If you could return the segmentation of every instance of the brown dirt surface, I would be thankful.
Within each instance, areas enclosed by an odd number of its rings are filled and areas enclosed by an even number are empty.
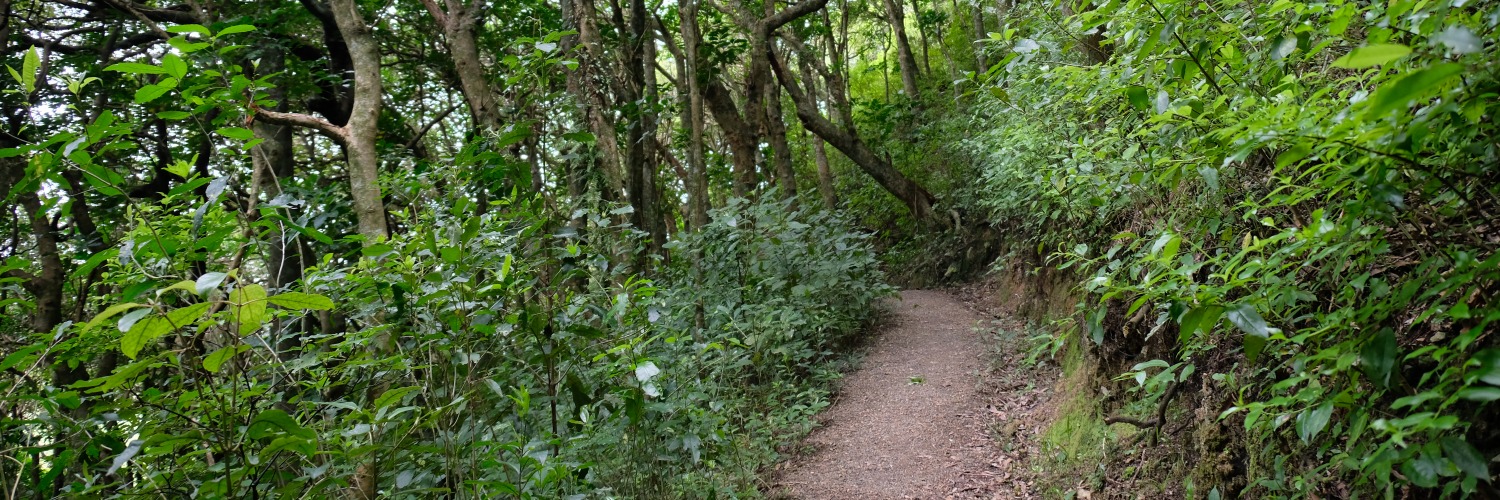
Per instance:
[[[836,403],[819,418],[822,425],[802,443],[812,452],[780,464],[770,492],[775,496],[812,499],[864,499],[1027,498],[1036,496],[1026,458],[1035,453],[1035,437],[1039,426],[1029,418],[1051,386],[1051,376],[1035,378],[1019,365],[1020,355],[997,356],[988,352],[992,323],[946,292],[915,290],[902,292],[900,301],[892,304],[892,318],[869,349],[860,369],[843,380]]]

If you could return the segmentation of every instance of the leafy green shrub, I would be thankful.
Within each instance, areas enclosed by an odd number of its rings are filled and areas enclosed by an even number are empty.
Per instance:
[[[1500,273],[1490,222],[1499,207],[1492,103],[1498,90],[1496,44],[1485,42],[1500,20],[1495,4],[1300,2],[1231,3],[1130,0],[1106,3],[1062,22],[1026,22],[1056,15],[1020,7],[1009,18],[1015,28],[997,34],[992,49],[1005,52],[981,105],[991,115],[991,127],[966,143],[969,153],[985,159],[986,204],[998,223],[1034,245],[1057,250],[1059,266],[1077,268],[1091,297],[1083,330],[1101,349],[1135,352],[1154,337],[1162,360],[1136,366],[1169,366],[1189,385],[1219,384],[1234,397],[1219,418],[1242,426],[1264,452],[1249,455],[1247,496],[1295,495],[1330,491],[1335,480],[1388,495],[1407,484],[1448,494],[1471,493],[1490,478],[1488,457],[1494,453],[1493,401],[1500,398],[1500,361],[1492,322],[1500,316],[1492,293]],[[1076,32],[1103,31],[1112,58],[1102,65],[1079,64]]]
[[[615,470],[625,478],[605,481],[629,495],[701,496],[706,489],[730,496],[754,494],[759,468],[776,460],[776,449],[810,430],[810,417],[827,404],[828,383],[837,376],[829,362],[836,358],[835,348],[873,318],[878,309],[876,300],[894,293],[884,281],[866,235],[855,232],[848,221],[833,213],[792,208],[789,201],[733,201],[713,212],[710,224],[669,244],[673,257],[648,312],[656,342],[649,347],[650,365],[638,365],[636,375],[650,374],[647,390],[650,397],[643,410],[645,425],[629,425],[607,435],[629,436],[622,442],[599,443],[602,449],[624,451]]]
[[[712,222],[697,232],[685,235],[673,246],[675,263],[668,278],[674,287],[665,294],[668,304],[675,304],[673,318],[692,319],[702,312],[704,341],[719,342],[744,348],[756,376],[766,381],[781,378],[786,371],[803,376],[814,363],[832,356],[830,349],[870,318],[875,299],[893,294],[894,290],[886,284],[865,236],[852,230],[849,222],[832,212],[792,209],[790,201],[765,201],[755,204],[733,199],[725,208],[714,210]]]
[[[256,242],[219,199],[229,179],[190,179],[156,203],[137,208],[146,222],[128,229],[122,249],[94,262],[120,291],[96,318],[61,346],[40,338],[4,358],[5,367],[28,373],[46,357],[119,360],[71,387],[11,386],[4,408],[28,417],[0,424],[7,440],[20,440],[33,468],[49,471],[29,486],[74,495],[341,495],[367,488],[392,497],[421,497],[445,493],[479,497],[549,498],[577,494],[648,496],[754,493],[758,469],[776,458],[776,445],[809,429],[810,416],[825,405],[834,347],[871,319],[876,299],[890,294],[865,238],[836,215],[791,209],[786,202],[732,202],[703,232],[680,237],[658,286],[621,258],[643,253],[642,234],[617,220],[618,211],[571,210],[566,218],[538,198],[500,199],[479,214],[468,192],[475,178],[492,176],[477,154],[389,178],[415,201],[394,217],[404,224],[390,239],[318,259],[301,280],[272,291],[261,284],[269,270],[238,250]],[[289,222],[269,206],[262,227]],[[193,192],[206,185],[208,203]]]

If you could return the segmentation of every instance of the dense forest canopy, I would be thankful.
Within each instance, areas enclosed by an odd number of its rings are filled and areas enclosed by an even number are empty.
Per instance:
[[[4,497],[244,496],[685,497],[757,495],[762,472],[826,404],[841,354],[894,288],[888,282],[958,280],[983,270],[1063,273],[1078,286],[1046,349],[1079,348],[1128,390],[1120,408],[1161,408],[1136,424],[1160,434],[1168,405],[1190,399],[1208,410],[1183,418],[1206,436],[1190,449],[1204,466],[1183,472],[1205,490],[1249,496],[1494,494],[1490,471],[1499,446],[1500,348],[1496,347],[1500,182],[1496,129],[1499,4],[1483,1],[1304,2],[859,0],[388,0],[0,0],[0,54],[7,68],[0,153],[0,492]]]

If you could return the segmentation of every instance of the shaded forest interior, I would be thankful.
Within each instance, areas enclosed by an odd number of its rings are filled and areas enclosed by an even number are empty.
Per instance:
[[[1489,474],[1500,454],[1500,355],[1494,322],[1500,319],[1500,143],[1497,138],[1500,3],[1489,1],[1354,1],[649,0],[0,0],[0,57],[6,67],[0,160],[0,497],[107,497],[730,497],[766,495],[764,475],[810,428],[895,285],[938,285],[997,275],[1031,293],[1032,361],[1061,364],[1069,400],[1035,465],[1050,496],[1086,489],[1123,497],[1173,493],[1191,497],[1500,497]]]

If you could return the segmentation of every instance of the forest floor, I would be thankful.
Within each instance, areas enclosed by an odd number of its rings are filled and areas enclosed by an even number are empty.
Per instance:
[[[1036,498],[1039,493],[1030,459],[1039,455],[1039,433],[1051,412],[1049,394],[1056,371],[1026,366],[1019,325],[1009,319],[993,320],[989,311],[977,312],[987,300],[966,303],[943,291],[911,290],[890,305],[893,315],[877,332],[860,367],[841,382],[836,402],[818,418],[821,425],[773,473],[770,493],[773,497],[818,499],[871,498]]]

